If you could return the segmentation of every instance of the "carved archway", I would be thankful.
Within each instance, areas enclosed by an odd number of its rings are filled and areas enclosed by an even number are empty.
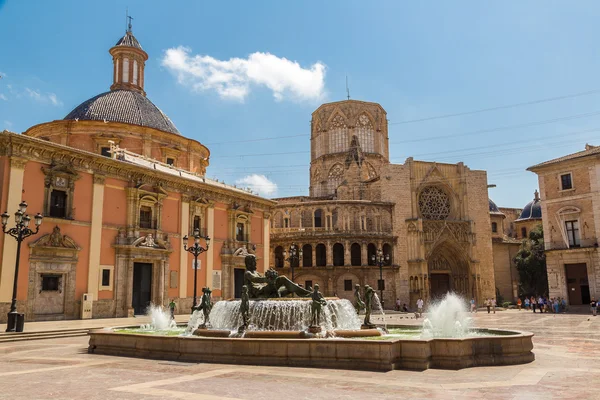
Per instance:
[[[465,253],[457,243],[446,240],[438,244],[432,251],[427,259],[429,278],[429,290],[431,298],[438,298],[444,295],[448,292],[454,292],[464,297],[468,297],[472,296],[471,289],[471,275],[468,260]]]

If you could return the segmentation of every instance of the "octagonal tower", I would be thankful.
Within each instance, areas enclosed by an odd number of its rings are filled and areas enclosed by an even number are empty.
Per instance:
[[[367,183],[378,179],[381,165],[389,163],[388,126],[386,112],[379,104],[375,103],[351,100],[322,104],[312,115],[311,129],[310,197],[339,197],[341,193],[337,190],[344,184],[343,194],[354,199],[361,199],[363,191],[359,188]]]

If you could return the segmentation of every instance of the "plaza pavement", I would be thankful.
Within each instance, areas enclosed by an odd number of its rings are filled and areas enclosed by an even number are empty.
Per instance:
[[[537,358],[533,363],[515,366],[471,368],[455,371],[429,369],[422,372],[396,370],[384,373],[359,371],[187,363],[95,355],[87,354],[88,337],[80,337],[0,344],[0,399],[186,399],[295,399],[480,399],[489,400],[512,399],[535,400],[570,399],[600,399],[600,317],[578,314],[535,314],[524,311],[508,310],[491,314],[480,312],[473,315],[475,325],[481,327],[516,329],[534,332],[534,352]],[[397,314],[386,317],[387,323],[402,324],[420,322]],[[62,321],[65,325],[83,323],[79,321]],[[29,323],[26,329],[37,329],[36,323]],[[113,325],[127,325],[125,318]],[[108,327],[106,322],[91,321]],[[135,318],[136,324],[143,319]]]

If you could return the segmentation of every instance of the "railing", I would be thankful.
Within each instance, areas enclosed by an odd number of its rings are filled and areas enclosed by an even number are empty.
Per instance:
[[[387,234],[392,232],[392,229],[373,230],[373,229],[368,230],[354,229],[328,228],[322,227],[289,227],[285,228],[271,228],[270,233],[292,233],[315,232],[342,232],[364,234]]]
[[[572,246],[567,246],[564,241],[558,241],[547,243],[545,243],[545,251],[552,250],[570,250],[584,248],[591,248],[598,247],[597,239],[580,239],[579,245]]]

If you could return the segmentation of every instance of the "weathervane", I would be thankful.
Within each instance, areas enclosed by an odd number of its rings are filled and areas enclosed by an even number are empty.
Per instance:
[[[132,22],[133,17],[129,16],[128,12],[128,8],[126,8],[126,14],[127,32],[131,32],[132,30],[132,25],[131,20]]]
[[[348,78],[346,74],[346,85],[347,95],[347,99],[350,100],[350,93],[348,83]]]

